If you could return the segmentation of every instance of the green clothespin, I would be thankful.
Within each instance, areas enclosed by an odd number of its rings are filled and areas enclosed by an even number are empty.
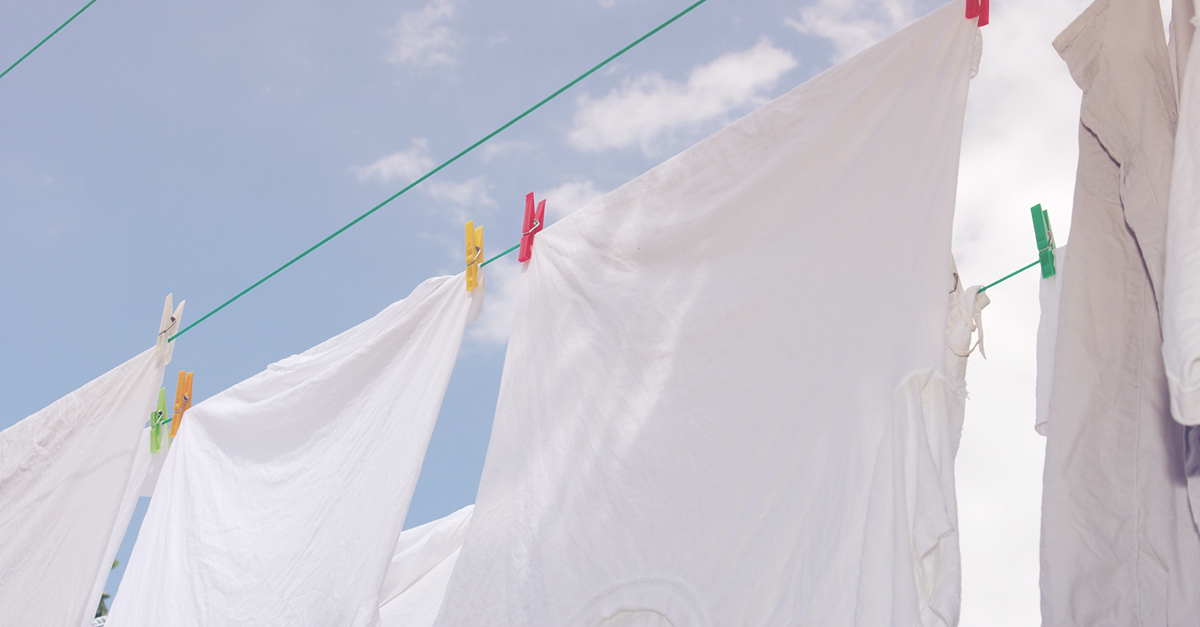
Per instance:
[[[1047,211],[1039,204],[1032,207],[1031,211],[1039,254],[1039,263],[1041,267],[1042,278],[1048,278],[1055,275],[1056,271],[1054,260],[1055,243]]]
[[[150,420],[151,424],[150,445],[152,454],[160,452],[162,439],[162,427],[165,423],[166,413],[166,392],[165,387],[160,389],[157,406],[156,410],[152,412]]]

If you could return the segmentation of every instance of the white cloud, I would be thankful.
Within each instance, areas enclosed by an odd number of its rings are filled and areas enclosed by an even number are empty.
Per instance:
[[[485,179],[481,176],[463,182],[441,181],[430,180],[424,187],[423,191],[436,200],[452,204],[464,209],[491,207],[497,206],[496,201],[490,197]]]
[[[389,183],[398,180],[413,181],[433,168],[434,162],[428,154],[427,140],[414,138],[412,142],[412,148],[386,156],[368,166],[356,168],[356,172],[360,182],[374,178],[383,183]]]
[[[816,0],[818,1],[801,9],[799,19],[787,18],[785,23],[802,33],[821,37],[832,41],[835,51],[833,61],[838,62],[848,58],[898,30],[915,19],[914,8],[911,0]]]
[[[478,153],[485,164],[488,163],[496,157],[508,155],[514,153],[527,152],[535,148],[534,144],[529,142],[520,140],[508,141],[493,140],[481,146]]]
[[[605,9],[610,9],[614,7],[616,3],[616,0],[599,0],[600,6]]]
[[[694,68],[685,83],[674,82],[652,73],[627,80],[622,86],[597,100],[585,95],[579,98],[573,127],[569,134],[571,144],[582,151],[638,145],[649,154],[651,142],[668,131],[689,127],[723,116],[740,107],[764,102],[763,92],[798,63],[788,51],[776,47],[764,38],[749,50],[725,54],[707,65]]]
[[[565,183],[536,196],[546,200],[547,223],[551,223],[569,215],[604,196],[606,192],[597,190],[592,180],[566,182]]]
[[[459,34],[443,22],[453,18],[455,11],[454,0],[434,0],[421,10],[404,13],[389,32],[393,40],[393,46],[387,58],[391,62],[398,65],[409,64],[424,67],[455,63],[453,51],[459,47]]]
[[[460,182],[433,177],[417,188],[429,197],[451,207],[454,220],[464,222],[470,218],[473,210],[496,207],[497,203],[489,194],[486,178],[481,176]],[[373,179],[385,184],[414,181],[434,168],[434,160],[428,155],[428,142],[423,138],[412,139],[412,148],[386,156],[368,166],[355,168],[358,179],[362,182]]]

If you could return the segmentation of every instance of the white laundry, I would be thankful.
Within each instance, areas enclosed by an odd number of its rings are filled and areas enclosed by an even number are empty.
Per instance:
[[[1061,300],[1062,284],[1061,278],[1065,271],[1067,255],[1067,246],[1060,246],[1054,250],[1055,275],[1040,280],[1039,289],[1040,316],[1037,337],[1036,358],[1037,362],[1036,383],[1036,414],[1035,431],[1041,435],[1046,436],[1046,424],[1049,418],[1050,394],[1054,377],[1054,362],[1055,348],[1058,336],[1059,310]]]
[[[140,497],[150,497],[168,452],[166,437],[163,445],[157,453],[151,453],[151,427],[145,427],[135,452],[135,457],[120,502],[119,510],[93,585],[91,596],[98,603],[102,596],[114,561],[119,550]],[[82,619],[81,627],[89,627],[95,622],[91,612]]]
[[[1171,183],[1168,223],[1163,322],[1164,354],[1167,376],[1170,384],[1172,413],[1176,420],[1185,425],[1200,425],[1200,244],[1200,117],[1200,62],[1188,62],[1190,71],[1183,80]],[[1190,52],[1193,57],[1200,55],[1200,46]]]
[[[143,627],[217,626],[373,626],[379,621],[379,595],[465,328],[482,300],[482,289],[467,293],[462,275],[426,280],[408,297],[367,321],[303,353],[284,360],[190,409],[166,460],[107,624]]]
[[[110,538],[124,533],[128,520],[124,505],[127,483],[139,452],[142,431],[155,405],[169,355],[157,356],[153,347],[0,433],[0,567],[0,606],[5,620],[16,626],[90,625],[100,599],[103,582],[111,565]]]
[[[808,82],[539,234],[523,274],[492,435],[475,511],[437,623],[444,627],[491,625],[956,625],[960,584],[952,458],[958,407],[946,367],[950,241],[965,100],[980,45],[978,30],[957,1]],[[971,328],[973,311],[951,327]]]
[[[441,606],[446,587],[462,546],[474,507],[469,505],[448,516],[402,532],[386,576],[380,598],[380,627],[431,627]]]
[[[1191,0],[1177,0],[1173,6],[1173,49],[1176,55],[1181,88],[1169,207],[1162,321],[1164,362],[1169,386],[1172,414],[1178,422],[1190,426],[1186,433],[1185,471],[1189,485],[1191,506],[1194,520],[1200,526],[1200,245],[1200,89],[1200,59],[1200,48],[1190,49],[1195,27],[1196,7]]]
[[[1163,297],[1167,207],[1175,127],[1174,84],[1158,3],[1151,0],[1097,0],[1054,41],[1084,95],[1081,108],[1079,161],[1070,234],[1070,257],[1058,280],[1062,282],[1048,414],[1043,430],[1047,436],[1042,515],[1041,588],[1043,625],[1200,625],[1200,536],[1191,517],[1184,473],[1184,428],[1170,418],[1159,317]]]

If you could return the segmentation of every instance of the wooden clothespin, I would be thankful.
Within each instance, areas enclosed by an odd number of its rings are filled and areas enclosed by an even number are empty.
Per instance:
[[[181,370],[178,375],[174,406],[174,410],[172,415],[169,436],[173,440],[179,429],[184,412],[191,407],[192,401],[192,395],[193,377],[194,373]]]
[[[1031,212],[1039,254],[1039,261],[1043,278],[1054,276],[1056,272],[1054,254],[1055,244],[1047,211],[1039,204],[1031,207]]]
[[[977,27],[983,27],[989,23],[990,4],[990,0],[966,0],[966,8],[965,17],[969,19],[978,17]]]
[[[151,426],[150,443],[150,447],[151,453],[157,453],[161,450],[162,434],[162,427],[166,420],[166,392],[165,388],[160,388],[156,410],[152,411],[150,419]]]
[[[520,240],[520,247],[518,257],[519,262],[527,262],[531,257],[531,250],[535,234],[542,230],[544,223],[545,199],[538,203],[535,211],[534,198],[534,193],[530,192],[526,197],[526,203],[522,229],[522,236]]]
[[[466,279],[466,290],[471,291],[483,283],[481,265],[484,260],[483,239],[483,228],[474,226],[473,221],[468,221],[465,226]]]
[[[173,335],[179,331],[182,312],[186,301],[181,301],[178,307],[172,310],[173,294],[168,294],[165,300],[164,308],[160,324],[160,329],[157,336],[155,356],[160,359],[165,359],[169,362],[174,346],[167,340]]]

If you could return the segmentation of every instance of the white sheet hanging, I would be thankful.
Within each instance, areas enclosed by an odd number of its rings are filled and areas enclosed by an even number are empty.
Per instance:
[[[482,289],[467,293],[462,275],[426,280],[408,297],[371,319],[299,355],[284,360],[190,409],[168,456],[108,620],[108,626],[162,627],[243,625],[250,626],[372,626],[378,622],[379,594],[465,328],[482,300]]]
[[[98,570],[106,574],[112,558],[106,556],[112,535],[122,533],[129,517],[122,512],[123,499],[143,427],[154,409],[168,356],[156,357],[153,347],[0,433],[0,609],[0,615],[15,626],[90,625],[99,603],[103,582],[97,588]]]
[[[1163,293],[1167,211],[1175,117],[1175,90],[1158,2],[1151,0],[1097,0],[1054,41],[1084,95],[1081,110],[1079,163],[1070,236],[1070,260],[1061,273],[1061,296],[1048,415],[1044,428],[1047,439],[1042,512],[1041,591],[1043,625],[1200,625],[1200,537],[1191,518],[1184,475],[1184,429],[1170,418],[1159,321]]]
[[[402,532],[386,576],[380,598],[380,627],[429,627],[433,625],[441,605],[449,578],[460,553],[474,507],[469,505],[448,516]]]
[[[952,466],[955,420],[945,370],[951,229],[965,100],[979,45],[978,30],[957,1],[787,94],[539,234],[523,276],[488,456],[470,529],[437,622],[439,626],[672,624],[677,625],[954,625],[958,615],[958,552]]]

